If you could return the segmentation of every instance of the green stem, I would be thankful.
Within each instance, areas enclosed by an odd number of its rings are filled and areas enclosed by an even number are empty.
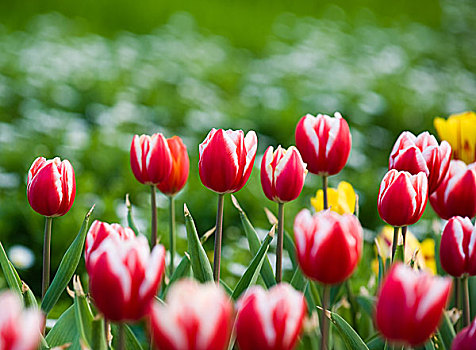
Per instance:
[[[174,260],[176,248],[175,231],[175,201],[174,196],[170,196],[169,199],[169,210],[170,208],[169,215],[169,229],[170,261],[170,275],[172,275],[174,271]]]
[[[398,237],[399,227],[395,226],[397,227],[394,227],[394,232],[392,244],[392,253],[391,260],[393,263],[394,259],[396,250],[396,248],[398,244]]]
[[[224,194],[218,194],[218,202],[216,222],[215,240],[214,253],[214,263],[213,270],[214,280],[219,284],[220,274],[221,248],[222,242],[223,220],[224,196]]]
[[[277,240],[276,263],[276,282],[279,283],[282,281],[282,264],[283,246],[284,224],[284,203],[278,203],[278,236]]]
[[[469,288],[468,283],[468,278],[469,277],[465,276],[461,278],[463,290],[463,296],[464,316],[464,327],[468,327],[471,322],[470,309]]]
[[[323,194],[323,204],[324,210],[328,209],[328,196],[327,192],[328,184],[328,177],[324,175],[325,176],[322,176]]]
[[[155,186],[151,184],[151,229],[150,244],[152,248],[157,244],[157,214],[156,197],[156,193]]]
[[[330,286],[328,285],[323,285],[323,289],[322,306],[323,310],[321,314],[320,326],[321,328],[321,350],[327,350],[328,348],[329,325],[329,320],[327,316],[325,315],[325,311],[329,308],[330,304]]]
[[[402,234],[403,250],[403,260],[405,263],[405,248],[406,240],[407,226],[403,226],[401,229]]]
[[[454,279],[454,286],[455,286],[454,290],[455,306],[457,310],[461,310],[462,309],[461,296],[461,282],[460,278],[456,277]],[[463,328],[461,326],[462,324],[461,319],[457,319],[459,320],[456,323],[456,330],[459,331]]]
[[[118,326],[118,350],[125,350],[125,328],[124,323],[120,322]]]
[[[50,267],[51,245],[51,237],[52,225],[53,217],[45,217],[44,241],[43,248],[43,258],[42,281],[42,297],[44,297],[49,286],[50,280]]]

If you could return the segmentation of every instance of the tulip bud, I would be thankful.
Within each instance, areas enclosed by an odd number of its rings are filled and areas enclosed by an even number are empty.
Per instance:
[[[22,350],[33,350],[38,348],[40,342],[40,338],[44,325],[44,318],[39,310],[33,309],[22,310],[22,305],[18,296],[10,291],[0,293],[0,308],[1,312],[0,323],[0,349],[5,350],[11,350],[15,349]]]
[[[171,153],[172,161],[172,165],[170,175],[157,185],[157,186],[160,191],[168,196],[172,196],[178,193],[184,186],[187,180],[189,173],[189,158],[186,147],[183,143],[181,137],[175,136],[166,140]]]
[[[255,349],[270,350],[289,350],[294,349],[302,328],[304,319],[306,312],[306,304],[305,299],[302,293],[293,289],[289,284],[281,283],[266,291],[260,286],[253,286],[237,301],[237,316],[235,324],[236,333],[236,337],[240,350],[251,350]]]
[[[136,178],[140,183],[150,185],[156,185],[168,177],[172,168],[172,156],[165,137],[160,133],[156,133],[151,136],[145,135],[134,135],[131,145],[130,152],[130,162],[133,173]]]
[[[333,118],[327,115],[319,114],[315,117],[310,114],[303,116],[297,125],[295,133],[296,145],[300,152],[304,161],[307,165],[309,171],[314,174],[327,176],[339,173],[345,165],[348,159],[350,152],[352,143],[351,136],[347,122],[342,117],[340,113],[335,113]]]
[[[449,274],[455,277],[459,277],[465,273],[471,275],[476,275],[476,229],[468,217],[463,218],[457,216],[450,219],[445,226],[442,234],[440,248],[440,259],[443,269]]]
[[[407,171],[414,175],[420,172],[424,172],[428,179],[428,185],[430,194],[436,190],[443,180],[448,172],[451,156],[451,147],[447,141],[442,141],[440,146],[435,137],[427,132],[424,132],[417,136],[417,137],[410,132],[406,131],[401,134],[397,140],[390,155],[389,164],[389,169],[394,169],[402,171]]]
[[[462,329],[456,336],[453,341],[451,346],[451,350],[472,350],[476,349],[476,317],[472,323],[468,326]]]
[[[96,250],[100,245],[107,237],[114,236],[122,240],[126,240],[131,239],[135,237],[133,230],[128,227],[125,228],[120,225],[116,223],[110,224],[96,220],[95,220],[88,231],[85,243],[85,250],[84,255],[85,257],[86,269],[89,270],[89,260],[92,252]]]
[[[296,215],[294,226],[294,230],[297,254],[299,264],[304,274],[310,278],[329,285],[341,283],[351,275],[356,267],[362,253],[363,237],[363,230],[359,221],[354,215],[347,214],[341,215],[329,210],[319,212],[313,215],[306,208]]]
[[[148,313],[164,272],[165,266],[165,248],[161,245],[156,245],[151,252],[145,236],[133,237],[124,241],[117,235],[111,235],[102,241],[96,249],[92,251],[89,257],[88,272],[90,279],[90,292],[96,306],[107,319],[118,322],[127,321],[137,321]]]
[[[459,216],[473,218],[476,214],[476,163],[467,165],[462,161],[456,160],[452,160],[450,164],[450,168],[447,176],[439,187],[430,197],[430,204],[438,215],[442,218],[447,220],[454,216]]]
[[[282,149],[279,145],[274,154],[272,145],[266,151],[263,157],[261,165],[261,181],[264,192],[267,198],[273,201],[282,203],[294,200],[298,197],[302,190],[306,174],[306,165],[303,161],[298,150],[292,146],[287,150]]]
[[[399,171],[391,169],[384,177],[381,183],[378,198],[378,211],[381,218],[390,225],[398,227],[411,225],[417,222],[423,214],[427,203],[428,189],[428,182],[427,178],[423,172],[413,175],[405,171]]]
[[[251,173],[257,150],[257,138],[254,131],[247,132],[246,138],[242,130],[234,130],[212,129],[204,141],[199,146],[199,170],[200,178],[204,186],[217,193],[234,193],[241,189],[245,184]]]
[[[233,321],[233,306],[229,298],[219,286],[213,283],[200,284],[192,280],[184,280],[174,283],[168,292],[165,305],[155,302],[149,315],[150,329],[154,343],[159,349],[178,350],[186,349],[203,350],[213,349],[218,350],[227,349],[230,339]]]
[[[76,192],[76,187],[74,170],[68,160],[61,161],[59,157],[47,161],[44,157],[38,157],[31,166],[28,173],[27,188],[27,195],[30,205],[35,211],[44,216],[51,217],[63,216],[69,211],[74,201]]]
[[[385,278],[379,290],[377,299],[375,321],[378,329],[386,339],[394,343],[416,346],[424,343],[436,329],[440,321],[450,295],[451,285],[451,279],[433,276],[423,271],[416,271],[401,263],[395,263]]]

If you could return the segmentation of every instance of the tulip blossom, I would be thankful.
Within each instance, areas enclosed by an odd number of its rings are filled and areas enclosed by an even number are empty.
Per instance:
[[[307,163],[308,170],[312,173],[323,176],[335,175],[340,172],[347,162],[350,153],[352,141],[350,131],[347,122],[342,117],[340,113],[335,113],[334,118],[327,115],[318,114],[315,118],[310,113],[301,118],[296,128],[295,135],[296,145],[300,152],[305,163]]]
[[[76,192],[76,187],[74,170],[68,160],[62,160],[58,157],[47,161],[44,157],[38,157],[31,166],[28,173],[27,188],[27,194],[28,200],[32,208],[38,213],[47,217],[52,217],[63,216],[69,211],[74,201]]]
[[[267,198],[273,201],[281,203],[291,201],[297,198],[301,192],[303,187],[306,174],[306,165],[303,161],[298,150],[292,145],[287,151],[279,146],[273,153],[273,147],[269,146],[263,157],[261,165],[261,183],[265,194]]]
[[[391,169],[384,177],[381,183],[378,198],[378,211],[381,218],[390,225],[398,227],[411,225],[417,222],[423,214],[427,203],[428,191],[428,182],[427,178],[423,172],[413,175],[405,171],[399,171]]]
[[[130,162],[133,173],[136,178],[140,183],[150,185],[157,185],[168,177],[172,169],[172,155],[165,137],[160,133],[156,133],[151,136],[145,135],[134,135],[131,145],[130,152]]]
[[[44,318],[40,311],[35,309],[31,309],[23,310],[21,302],[18,296],[10,291],[0,293],[0,308],[1,312],[0,319],[0,350],[33,350],[38,348],[42,331],[44,326]]]
[[[234,193],[241,189],[247,181],[251,173],[257,150],[257,138],[254,131],[250,131],[244,136],[243,130],[232,130],[212,129],[204,141],[199,146],[199,172],[200,178],[204,186],[217,193]]]
[[[463,218],[463,217],[456,216],[451,218],[446,224],[442,234],[440,248],[440,257],[441,265],[447,273],[455,277],[459,277],[465,274],[471,275],[476,275],[476,228],[468,217]]]
[[[146,315],[156,294],[165,269],[165,248],[161,245],[156,245],[151,252],[144,236],[134,237],[124,240],[117,234],[113,234],[104,239],[89,255],[88,272],[90,279],[90,292],[95,304],[101,313],[109,320],[118,322],[125,321],[137,321]]]
[[[172,162],[171,171],[169,175],[157,185],[157,186],[160,191],[168,196],[173,196],[179,192],[184,186],[188,178],[189,172],[189,158],[186,147],[183,143],[181,138],[177,136],[174,136],[166,140],[171,154]]]
[[[434,125],[440,138],[449,142],[453,150],[453,158],[464,161],[467,164],[472,163],[476,161],[476,113],[471,111],[470,111],[459,114],[453,114],[447,119],[439,118],[435,118]]]
[[[406,131],[401,134],[397,140],[394,146],[389,159],[389,169],[394,169],[402,171],[407,171],[413,174],[417,174],[422,171],[428,179],[429,194],[433,193],[441,183],[445,177],[448,171],[451,157],[451,147],[447,141],[442,141],[440,146],[435,138],[427,132],[424,132],[417,136],[417,137],[410,132]]]
[[[342,180],[338,185],[337,189],[332,188],[328,188],[327,191],[329,209],[338,213],[339,214],[353,214],[355,210],[357,198],[356,194],[351,184]],[[317,212],[324,210],[323,201],[323,191],[324,190],[320,189],[316,192],[316,196],[311,198],[311,204]]]
[[[462,329],[456,336],[453,341],[451,346],[451,350],[472,350],[476,349],[476,317],[472,323],[468,326]]]
[[[116,223],[110,224],[96,220],[95,220],[88,231],[85,243],[85,248],[84,257],[85,255],[86,268],[89,269],[89,260],[91,255],[100,245],[105,239],[111,236],[114,236],[122,240],[127,240],[136,237],[132,229],[128,227],[123,227]]]
[[[467,165],[462,161],[456,160],[452,160],[450,164],[450,168],[447,176],[437,190],[430,197],[430,204],[438,215],[442,218],[447,220],[454,216],[471,217],[476,216],[476,162],[471,164]]]
[[[363,230],[359,221],[354,215],[346,214],[340,215],[329,210],[319,212],[313,215],[306,208],[296,215],[294,226],[294,231],[298,261],[303,272],[307,276],[312,279],[327,285],[337,284],[342,282],[350,276],[356,267],[362,253],[363,237]]]
[[[158,349],[179,350],[185,349],[204,350],[223,350],[227,349],[230,339],[233,321],[233,304],[220,286],[212,283],[200,284],[192,280],[182,280],[172,285],[167,295],[165,305],[155,302],[149,314],[150,328],[153,341]]]
[[[304,296],[301,292],[294,290],[289,284],[283,283],[279,283],[266,292],[261,286],[253,286],[237,301],[237,316],[235,325],[237,342],[240,350],[251,350],[255,349],[270,350],[289,350],[294,349],[301,331],[306,311],[306,304]]]
[[[396,263],[392,267],[383,281],[377,296],[375,322],[378,329],[385,338],[394,343],[415,346],[423,344],[436,330],[441,319],[451,291],[451,279],[433,276],[423,271],[416,271],[401,263]]]

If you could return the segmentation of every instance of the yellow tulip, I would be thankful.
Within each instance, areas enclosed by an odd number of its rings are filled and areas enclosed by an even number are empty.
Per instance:
[[[337,189],[333,188],[328,188],[327,192],[328,198],[328,204],[330,209],[340,214],[348,213],[349,214],[353,214],[355,210],[356,200],[356,195],[354,190],[351,184],[347,182],[343,181],[338,184]],[[321,189],[317,191],[316,196],[311,198],[311,204],[317,212],[323,210],[323,190]]]
[[[458,114],[453,114],[447,119],[438,117],[434,119],[434,125],[440,138],[447,141],[451,145],[453,152],[453,158],[461,160],[468,164],[476,161],[476,113],[471,111]]]

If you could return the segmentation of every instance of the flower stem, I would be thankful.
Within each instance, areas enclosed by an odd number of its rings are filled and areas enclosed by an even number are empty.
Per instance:
[[[328,177],[324,175],[325,176],[322,176],[323,195],[323,206],[324,210],[328,209],[328,197],[327,193],[328,183]]]
[[[461,300],[461,279],[457,277],[454,277],[454,290],[455,306],[457,310],[461,310],[462,309]],[[458,319],[455,325],[456,326],[456,330],[459,331],[463,328],[461,326],[462,324],[461,319]]]
[[[155,186],[151,184],[151,229],[150,244],[152,248],[157,244],[157,214],[156,197],[156,193]]]
[[[174,271],[174,260],[176,248],[175,234],[175,201],[174,196],[170,196],[169,199],[169,205],[170,209],[169,214],[169,229],[170,263],[170,275],[172,275]]]
[[[284,203],[278,203],[278,236],[277,240],[276,263],[276,282],[279,283],[282,281],[282,264],[283,246],[284,224]]]
[[[118,350],[125,350],[125,328],[124,323],[120,322],[118,326]]]
[[[401,229],[402,234],[403,250],[403,260],[405,263],[405,248],[406,240],[407,226],[403,226]]]
[[[394,228],[394,232],[392,244],[392,253],[391,260],[393,263],[394,259],[396,250],[396,248],[398,244],[398,237],[399,227],[395,226]]]
[[[42,281],[42,297],[44,297],[49,286],[50,280],[50,267],[51,245],[51,237],[52,223],[53,217],[46,217],[45,220],[44,238],[43,251],[43,258]]]
[[[468,278],[469,277],[465,276],[461,278],[463,290],[463,297],[464,317],[464,327],[468,327],[471,322],[470,309],[469,288],[468,283]]]
[[[216,222],[215,240],[214,253],[214,265],[213,270],[214,280],[219,284],[220,272],[221,250],[222,241],[223,221],[224,195],[224,194],[220,193],[222,194],[218,194],[218,202]]]
[[[321,314],[320,326],[321,328],[321,350],[328,350],[329,321],[326,315],[325,316],[325,311],[329,308],[330,304],[330,286],[328,285],[323,285],[323,289],[322,306],[323,310]]]

